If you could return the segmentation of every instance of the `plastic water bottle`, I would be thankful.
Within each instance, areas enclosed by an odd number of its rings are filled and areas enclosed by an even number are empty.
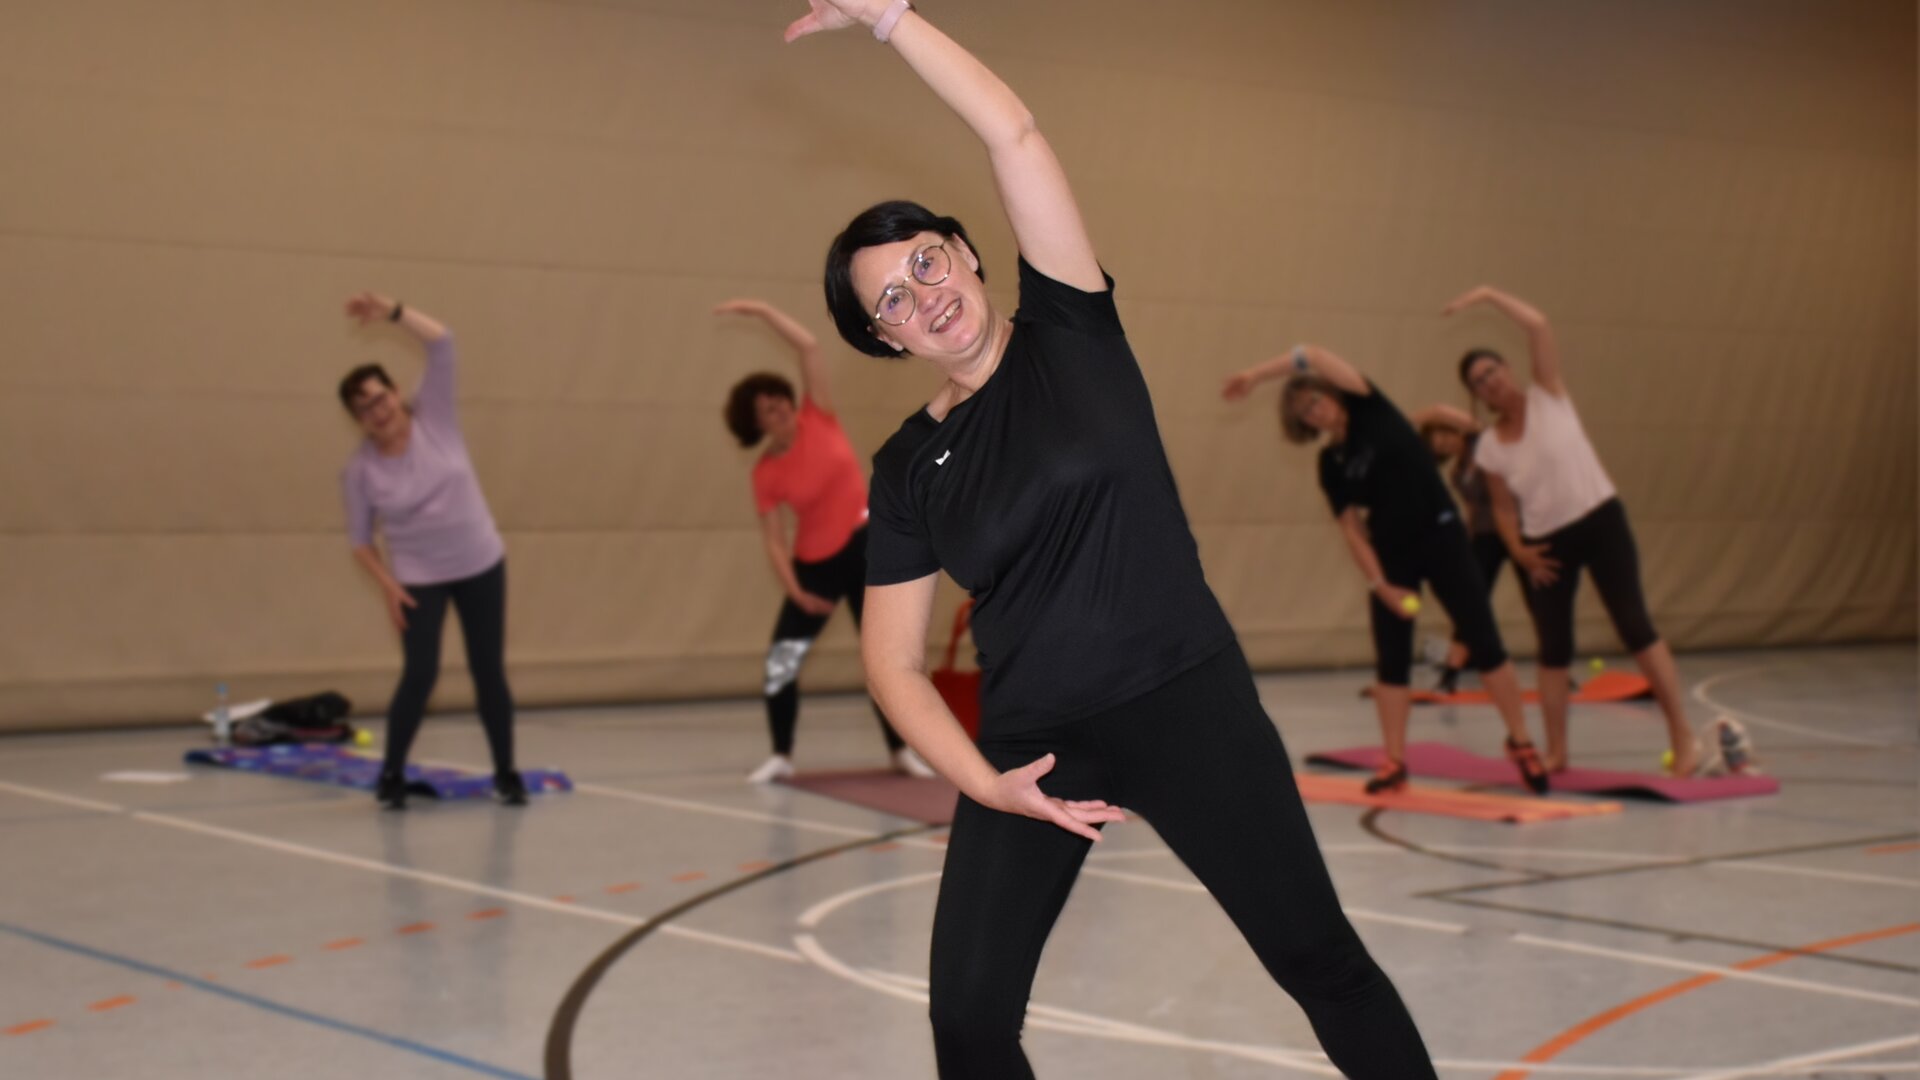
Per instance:
[[[216,685],[216,700],[213,716],[214,739],[217,745],[224,747],[231,745],[232,724],[229,707],[228,688],[227,683],[221,682]]]
[[[1720,717],[1716,725],[1720,755],[1728,772],[1737,774],[1745,771],[1749,763],[1749,756],[1747,743],[1743,733],[1736,723],[1725,717]]]

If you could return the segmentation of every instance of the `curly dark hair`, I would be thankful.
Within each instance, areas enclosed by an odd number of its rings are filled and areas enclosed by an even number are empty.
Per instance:
[[[379,363],[369,363],[355,367],[343,377],[338,386],[338,395],[342,404],[350,414],[355,414],[355,403],[360,396],[365,383],[369,378],[376,379],[390,389],[394,389],[395,385],[391,377]]]
[[[797,404],[794,388],[788,380],[776,374],[762,372],[747,376],[733,387],[723,408],[723,416],[726,426],[744,449],[759,443],[764,436],[756,414],[756,401],[763,395],[779,396]]]

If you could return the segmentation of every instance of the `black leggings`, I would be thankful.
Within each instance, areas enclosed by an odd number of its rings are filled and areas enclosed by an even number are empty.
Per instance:
[[[1583,567],[1590,571],[1597,590],[1618,635],[1629,653],[1637,654],[1661,640],[1651,620],[1642,589],[1636,544],[1622,503],[1614,497],[1585,516],[1539,540],[1529,538],[1527,543],[1545,543],[1547,556],[1559,562],[1554,583],[1533,587],[1529,598],[1540,649],[1538,664],[1545,669],[1570,668],[1575,650],[1574,629],[1575,596]]]
[[[407,625],[402,635],[405,661],[402,676],[389,707],[383,772],[402,773],[439,673],[442,630],[449,601],[457,609],[480,718],[484,727],[496,775],[513,770],[513,703],[504,668],[506,575],[504,560],[474,577],[438,584],[405,586],[418,606],[404,610]]]
[[[1490,598],[1497,587],[1500,571],[1510,562],[1510,556],[1503,540],[1498,533],[1473,533],[1470,542],[1473,555]],[[1524,569],[1514,562],[1515,577],[1518,582],[1524,598],[1530,600],[1531,584]],[[1460,630],[1456,627],[1453,640],[1464,645],[1466,641]]]
[[[1401,588],[1417,592],[1424,581],[1453,622],[1456,639],[1468,646],[1470,667],[1482,673],[1496,669],[1508,660],[1489,600],[1489,594],[1464,527],[1456,521],[1434,526],[1415,535],[1374,538],[1374,548],[1386,581]],[[1415,623],[1393,612],[1375,595],[1370,598],[1369,614],[1376,655],[1376,677],[1382,685],[1407,687],[1411,674]]]
[[[1419,1080],[1436,1076],[1410,1014],[1345,917],[1310,826],[1281,737],[1262,708],[1244,657],[1236,643],[1156,690],[1090,718],[1027,735],[983,738],[979,749],[1002,771],[1055,752],[1056,766],[1039,784],[1049,796],[1071,799],[1104,799],[1140,814],[1215,897],[1279,985],[1302,1006],[1331,1061],[1353,1080]],[[1034,1075],[1019,1044],[1025,1010],[1042,950],[1091,844],[1053,824],[984,808],[963,796],[956,811],[935,913],[931,963],[931,1019],[942,1080],[1030,1080]]]
[[[808,653],[831,616],[808,614],[789,598],[781,606],[766,659],[764,690],[774,753],[791,756],[799,708],[798,675]],[[793,561],[796,578],[803,590],[833,602],[845,596],[857,629],[862,617],[866,571],[866,530],[858,529],[840,551],[820,562]],[[899,750],[905,744],[875,704],[874,710],[890,752]]]

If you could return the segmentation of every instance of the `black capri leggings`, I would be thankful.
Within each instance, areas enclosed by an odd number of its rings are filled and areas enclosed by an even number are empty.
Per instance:
[[[808,614],[789,598],[780,607],[766,660],[765,695],[773,752],[791,756],[799,709],[798,675],[812,646],[831,616]],[[844,547],[826,560],[812,562],[793,561],[796,578],[802,589],[829,601],[846,599],[857,628],[862,618],[866,570],[866,529],[857,529]],[[897,751],[905,745],[875,703],[874,712],[890,751]]]
[[[439,584],[405,586],[418,606],[404,611],[407,624],[402,636],[405,661],[402,675],[389,707],[383,772],[397,774],[403,771],[412,743],[420,727],[440,669],[442,631],[449,602],[457,609],[476,697],[477,710],[485,730],[496,776],[513,770],[513,702],[504,669],[506,575],[504,559],[490,569],[472,577]]]
[[[1473,556],[1489,595],[1495,591],[1501,571],[1511,560],[1503,539],[1496,533],[1473,533],[1470,542]],[[1530,600],[1531,584],[1524,569],[1516,563],[1512,565],[1523,596]],[[1466,645],[1465,639],[1456,627],[1453,640]]]
[[[1424,581],[1452,620],[1456,639],[1468,647],[1468,665],[1482,673],[1497,669],[1508,660],[1491,606],[1489,593],[1466,530],[1455,520],[1409,535],[1372,538],[1385,580],[1396,586],[1417,592]],[[1393,612],[1375,595],[1370,598],[1369,613],[1376,654],[1376,677],[1382,685],[1403,687],[1409,685],[1413,658],[1414,623]]]
[[[1529,598],[1540,648],[1539,665],[1551,669],[1570,668],[1575,650],[1574,623],[1575,599],[1582,568],[1588,569],[1617,634],[1629,653],[1638,653],[1661,640],[1648,611],[1641,582],[1636,544],[1622,503],[1614,497],[1576,521],[1539,540],[1528,538],[1527,543],[1545,543],[1547,556],[1559,562],[1554,583],[1532,587]]]
[[[1346,919],[1316,843],[1280,736],[1261,706],[1245,659],[1236,643],[1154,691],[1093,717],[1034,733],[982,739],[980,750],[995,767],[1006,771],[1055,752],[1056,766],[1039,784],[1048,795],[1070,799],[1104,799],[1142,815],[1222,906],[1273,978],[1301,1005],[1332,1063],[1353,1080],[1422,1080],[1436,1075],[1407,1007]],[[1034,1075],[1020,1046],[1020,1030],[1041,952],[1092,844],[1048,822],[987,809],[962,796],[956,811],[935,913],[931,963],[931,1017],[941,1080],[1030,1080]]]

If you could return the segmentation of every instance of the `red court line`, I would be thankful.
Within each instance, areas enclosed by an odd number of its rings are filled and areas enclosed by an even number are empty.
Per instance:
[[[693,871],[675,876],[671,880],[676,883],[684,883],[702,880],[706,878],[707,874],[703,871]]]
[[[566,904],[577,903],[577,898],[571,895],[558,895],[552,898],[556,902]]]
[[[361,946],[366,943],[363,938],[351,937],[328,942],[323,945],[323,949],[330,951],[339,951]]]
[[[507,914],[506,910],[501,908],[480,909],[470,913],[465,917],[471,920],[487,920],[502,917]]]
[[[887,842],[881,844],[875,845],[867,849],[870,853],[884,853],[894,851],[900,849],[901,845],[897,842]]]
[[[2,1033],[7,1036],[15,1036],[24,1035],[50,1028],[56,1023],[51,1020],[41,1019],[23,1023],[6,1028]]]
[[[96,1002],[88,1006],[89,1010],[95,1012],[105,1012],[131,1005],[135,1003],[137,999],[130,995],[122,995]]]
[[[1592,1016],[1533,1049],[1519,1060],[1528,1064],[1542,1064],[1550,1061],[1567,1049],[1594,1034],[1628,1017],[1689,992],[1725,980],[1723,975],[1706,973],[1675,983]],[[1798,957],[1839,949],[1852,945],[1920,931],[1920,922],[1854,934],[1760,956],[1730,965],[1734,970],[1749,971],[1770,966]],[[1494,1080],[1523,1080],[1533,1074],[1527,1069],[1514,1069],[1500,1073]]]
[[[396,928],[395,933],[401,935],[413,935],[431,931],[436,928],[433,922],[418,922]]]
[[[262,969],[293,963],[293,958],[283,954],[278,954],[247,962],[244,966],[250,969]]]
[[[1920,842],[1910,842],[1897,844],[1883,845],[1866,849],[1867,853],[1876,855],[1920,851]]]
[[[774,865],[772,862],[761,860],[754,860],[739,864],[736,868],[738,872],[750,874],[768,869]]]
[[[604,887],[604,891],[611,895],[617,895],[637,890],[643,887],[643,883],[635,882],[627,882]]]

